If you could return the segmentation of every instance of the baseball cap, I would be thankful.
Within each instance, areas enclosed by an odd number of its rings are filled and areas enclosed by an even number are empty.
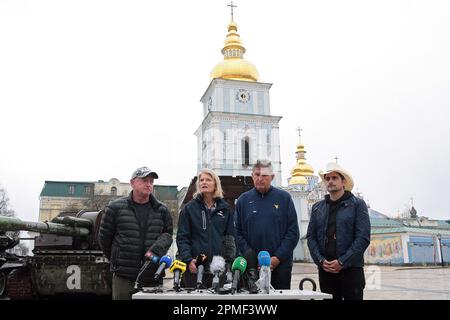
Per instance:
[[[139,168],[134,171],[131,177],[131,179],[138,178],[144,178],[150,175],[155,179],[158,179],[158,174],[149,169],[149,168],[145,166]]]

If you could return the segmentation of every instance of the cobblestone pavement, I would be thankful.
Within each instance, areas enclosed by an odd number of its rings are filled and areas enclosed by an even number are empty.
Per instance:
[[[450,267],[406,267],[370,266],[365,266],[366,286],[364,293],[364,300],[450,300]],[[317,283],[317,290],[320,290],[319,286],[316,265],[307,263],[294,263],[291,288],[298,288],[300,280],[306,277],[311,278]],[[312,290],[312,286],[305,281],[304,289]]]

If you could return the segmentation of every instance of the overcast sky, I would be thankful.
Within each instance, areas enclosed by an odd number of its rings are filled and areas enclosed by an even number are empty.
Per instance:
[[[45,1],[0,0],[0,183],[8,192],[12,207],[22,219],[38,220],[39,196],[45,180],[84,181],[108,180],[113,177],[126,182],[136,167],[146,165],[160,174],[159,184],[186,186],[196,173],[197,147],[194,132],[202,122],[202,106],[199,100],[210,83],[209,72],[223,57],[221,51],[230,19],[228,1],[133,1],[67,0]],[[295,162],[298,125],[302,127],[307,159],[316,173],[337,155],[341,165],[351,172],[355,181],[355,191],[360,191],[373,208],[392,216],[408,207],[411,196],[419,215],[450,220],[450,1],[362,1],[294,1],[236,0],[235,21],[247,52],[244,57],[257,66],[261,82],[274,83],[270,91],[272,115],[284,117],[280,122],[282,177],[284,185]]]

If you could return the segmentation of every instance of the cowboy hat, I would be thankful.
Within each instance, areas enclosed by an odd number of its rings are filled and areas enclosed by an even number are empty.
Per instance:
[[[350,174],[344,169],[336,163],[327,163],[326,170],[324,171],[319,171],[319,174],[323,182],[325,180],[324,176],[332,172],[336,172],[344,176],[345,181],[344,182],[344,188],[346,191],[350,191],[353,189],[354,183],[352,178]]]

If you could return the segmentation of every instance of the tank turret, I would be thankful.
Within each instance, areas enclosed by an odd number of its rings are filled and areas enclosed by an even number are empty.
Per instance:
[[[40,234],[34,238],[34,247],[32,256],[23,257],[19,263],[3,265],[4,273],[8,273],[6,285],[6,293],[12,299],[30,299],[43,297],[48,298],[68,295],[95,298],[111,298],[111,274],[109,270],[109,262],[102,252],[97,239],[101,221],[104,211],[90,212],[81,211],[75,216],[58,216],[50,222],[38,222],[24,221],[18,218],[0,217],[0,231],[24,231],[35,232]]]

